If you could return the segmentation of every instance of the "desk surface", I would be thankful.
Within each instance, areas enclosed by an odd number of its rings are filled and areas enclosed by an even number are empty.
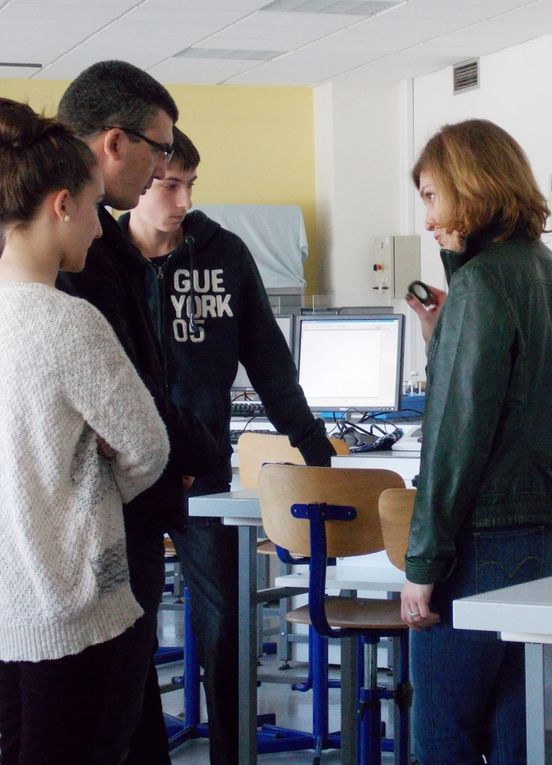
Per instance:
[[[261,518],[257,489],[241,489],[240,490],[194,497],[189,498],[189,512],[191,516],[230,518],[239,518],[257,520]]]
[[[525,642],[552,642],[552,577],[549,577],[457,600],[453,603],[454,626],[458,628],[500,632],[504,639]]]
[[[380,451],[353,453],[348,455],[332,457],[331,461],[332,467],[341,468],[372,468],[393,470],[403,478],[407,487],[411,486],[412,479],[419,473],[420,465],[420,454],[416,452]]]

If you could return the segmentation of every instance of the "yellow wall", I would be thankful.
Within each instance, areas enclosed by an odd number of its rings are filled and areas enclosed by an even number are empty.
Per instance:
[[[197,86],[167,85],[181,113],[179,125],[196,143],[202,159],[193,198],[199,203],[296,204],[302,207],[310,250],[310,256],[304,268],[309,292],[316,292],[314,131],[312,90],[308,88],[231,86]],[[38,80],[0,80],[0,95],[29,102],[32,107],[53,115],[59,99],[67,86],[66,82]]]

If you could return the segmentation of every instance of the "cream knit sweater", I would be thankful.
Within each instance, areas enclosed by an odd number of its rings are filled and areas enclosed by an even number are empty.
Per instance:
[[[0,660],[11,661],[53,659],[78,652],[91,645],[109,640],[126,630],[142,613],[129,588],[122,510],[122,505],[155,482],[166,465],[169,447],[166,431],[150,394],[140,380],[106,320],[93,306],[40,283],[0,283]],[[97,454],[96,433],[105,439],[118,453],[111,464]]]

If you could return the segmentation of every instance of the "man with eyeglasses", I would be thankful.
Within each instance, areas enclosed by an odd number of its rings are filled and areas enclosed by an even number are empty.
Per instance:
[[[58,285],[69,292],[92,302],[109,320],[126,351],[152,394],[165,421],[171,442],[171,455],[168,468],[157,483],[124,508],[130,581],[134,594],[145,613],[126,635],[126,641],[113,666],[110,685],[106,690],[107,705],[96,755],[97,765],[170,765],[159,690],[153,659],[156,643],[156,618],[164,584],[164,531],[175,523],[182,529],[185,521],[182,503],[182,484],[189,484],[188,476],[200,475],[210,470],[217,457],[217,447],[210,433],[189,411],[175,408],[168,400],[163,363],[155,333],[148,317],[141,265],[112,216],[103,206],[99,215],[104,235],[95,240],[88,254],[85,268],[80,274],[63,274]],[[94,152],[104,178],[105,204],[120,210],[132,209],[155,180],[164,178],[167,161],[172,157],[173,126],[179,115],[170,93],[148,74],[125,61],[105,61],[93,65],[80,74],[64,93],[59,106],[59,115]]]
[[[174,150],[172,145],[158,143],[145,135],[135,130],[125,127],[108,126],[103,128],[104,131],[113,130],[121,130],[125,133],[141,140],[145,142],[154,149],[154,152],[158,153],[164,160],[167,165],[170,162],[174,153]]]

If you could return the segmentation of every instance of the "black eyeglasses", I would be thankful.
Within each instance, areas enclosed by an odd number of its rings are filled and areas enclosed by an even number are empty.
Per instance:
[[[102,130],[118,129],[145,142],[149,145],[156,151],[162,154],[166,163],[170,162],[174,153],[174,149],[171,145],[159,143],[138,132],[131,129],[118,126],[105,126]]]

